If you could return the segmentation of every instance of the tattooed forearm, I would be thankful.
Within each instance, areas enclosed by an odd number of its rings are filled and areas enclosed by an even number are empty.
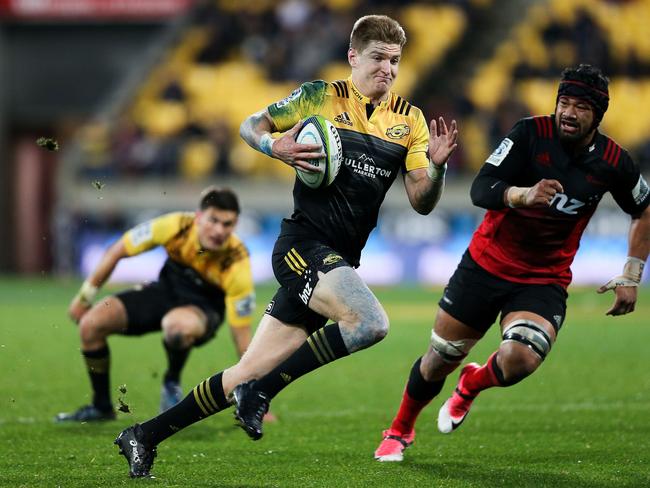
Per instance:
[[[439,201],[444,190],[445,180],[446,165],[440,166],[435,166],[431,162],[429,168],[419,170],[411,171],[405,175],[405,182],[410,203],[415,210],[422,215],[426,215],[430,213]]]
[[[262,142],[263,136],[273,131],[272,125],[265,114],[265,111],[260,111],[250,116],[244,120],[240,126],[240,135],[243,140],[253,148],[263,153],[268,154],[264,149]]]
[[[420,187],[416,198],[420,205],[416,210],[421,213],[428,214],[433,210],[441,198],[444,188],[445,179],[443,175],[439,180],[433,181],[429,184],[423,185],[421,189]]]

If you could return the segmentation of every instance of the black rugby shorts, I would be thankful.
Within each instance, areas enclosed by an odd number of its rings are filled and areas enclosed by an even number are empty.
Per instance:
[[[207,315],[207,328],[205,334],[195,342],[194,346],[203,345],[215,336],[217,330],[223,321],[225,310],[225,303],[213,303],[201,297],[190,298],[183,296],[172,287],[160,282],[153,282],[144,286],[118,293],[116,297],[121,300],[127,311],[127,330],[122,334],[138,336],[155,331],[160,331],[163,317],[171,310],[180,306],[193,305],[198,307]]]
[[[501,314],[501,319],[511,312],[518,311],[528,311],[539,315],[549,321],[558,333],[565,318],[567,293],[564,288],[556,284],[528,284],[512,282],[493,275],[478,265],[466,250],[456,270],[450,279],[439,302],[440,307],[456,319],[480,332],[486,332]]]
[[[310,333],[321,328],[327,323],[328,319],[312,310],[308,306],[312,293],[318,281],[318,271],[325,273],[339,267],[350,265],[341,254],[318,241],[306,240],[289,236],[281,236],[275,243],[272,259],[272,265],[275,276],[281,286],[266,308],[266,313],[287,324],[302,326]]]

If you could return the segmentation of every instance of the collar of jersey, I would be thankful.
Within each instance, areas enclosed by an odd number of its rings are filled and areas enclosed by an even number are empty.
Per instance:
[[[356,100],[363,105],[370,104],[371,100],[360,92],[352,80],[351,76],[345,81],[347,81],[351,89],[353,96],[352,98]],[[392,93],[393,92],[389,91],[386,100],[380,102],[377,108],[381,107],[382,108],[387,106],[392,97]]]

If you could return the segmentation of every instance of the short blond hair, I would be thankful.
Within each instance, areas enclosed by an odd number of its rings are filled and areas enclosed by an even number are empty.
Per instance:
[[[405,32],[401,25],[395,20],[385,15],[368,15],[360,18],[356,21],[353,27],[350,38],[350,47],[360,52],[364,50],[370,42],[375,41],[383,42],[387,44],[398,44],[400,48],[404,46],[407,40]]]

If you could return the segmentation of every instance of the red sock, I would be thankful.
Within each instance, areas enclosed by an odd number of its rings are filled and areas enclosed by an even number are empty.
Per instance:
[[[405,388],[400,406],[398,412],[391,425],[391,429],[398,431],[402,434],[409,434],[413,429],[418,416],[423,408],[430,403],[431,400],[418,401],[409,396],[406,388]]]
[[[472,371],[468,371],[462,378],[462,382],[459,386],[462,391],[470,395],[475,396],[481,391],[488,388],[496,386],[503,386],[499,380],[499,374],[495,370],[497,352],[494,352],[488,359],[484,365],[479,368]]]

